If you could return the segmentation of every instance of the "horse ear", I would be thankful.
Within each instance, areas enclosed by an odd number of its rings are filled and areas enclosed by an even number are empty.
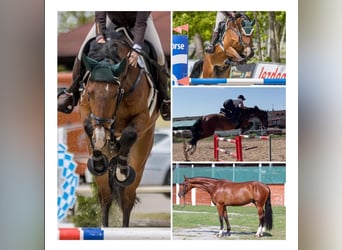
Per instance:
[[[255,22],[255,18],[251,23],[251,26],[254,26]]]

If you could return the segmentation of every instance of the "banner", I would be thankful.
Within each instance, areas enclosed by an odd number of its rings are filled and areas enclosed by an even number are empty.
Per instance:
[[[176,85],[178,84],[178,80],[187,77],[188,65],[188,36],[186,35],[173,35],[172,46],[172,78],[171,76],[172,85]]]

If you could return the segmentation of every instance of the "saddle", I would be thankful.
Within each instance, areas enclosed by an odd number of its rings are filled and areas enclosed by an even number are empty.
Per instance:
[[[229,119],[232,119],[233,117],[233,112],[231,110],[223,108],[221,108],[219,113],[222,114]]]
[[[157,56],[156,52],[154,48],[150,42],[146,40],[144,40],[140,54],[143,60],[143,66],[153,82],[156,82],[158,78],[157,70],[158,70]],[[114,29],[110,29],[106,33],[106,38],[108,39],[117,38],[118,34],[118,33],[122,36],[128,41],[129,41],[131,46],[133,46],[134,36],[130,30],[129,30],[124,27],[117,27]]]
[[[108,40],[105,44],[98,44],[94,38],[88,41],[84,48],[83,53],[82,60],[88,71],[90,66],[93,70],[93,77],[100,76],[102,77],[102,79],[96,78],[96,80],[102,80],[110,82],[117,76],[121,73],[120,71],[124,69],[126,62],[124,61],[115,65],[109,65],[113,63],[109,59],[104,57],[104,53],[97,53],[101,50],[106,50],[106,45],[107,47],[111,39],[125,39],[132,47],[133,43],[134,37],[130,31],[123,27],[114,28],[108,29],[105,35]],[[145,40],[140,53],[144,68],[155,89],[155,82],[157,81],[158,77],[157,71],[159,66],[156,61],[157,59],[157,55],[151,43]],[[86,75],[83,80],[85,83],[88,75]],[[95,72],[99,72],[94,75],[94,67],[96,67]]]

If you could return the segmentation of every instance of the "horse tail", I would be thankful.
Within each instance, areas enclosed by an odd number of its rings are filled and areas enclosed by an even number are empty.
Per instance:
[[[195,145],[196,147],[196,145],[201,133],[201,125],[202,119],[200,118],[198,119],[197,119],[195,123],[194,123],[190,129],[192,133],[192,137],[190,141],[188,142],[192,145]]]
[[[271,202],[271,192],[269,189],[269,194],[265,204],[265,220],[266,228],[267,230],[271,230],[273,226],[273,214]]]
[[[203,67],[203,59],[199,59],[199,60],[195,62],[192,70],[190,74],[190,78],[198,78],[202,75],[201,74]]]

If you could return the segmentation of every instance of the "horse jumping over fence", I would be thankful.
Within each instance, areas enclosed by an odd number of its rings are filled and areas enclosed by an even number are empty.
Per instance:
[[[254,203],[257,209],[259,218],[259,225],[256,233],[256,237],[262,237],[265,229],[271,230],[273,226],[273,215],[271,203],[271,190],[267,185],[257,181],[239,182],[234,182],[227,180],[204,177],[196,177],[190,178],[184,177],[184,182],[180,185],[180,189],[178,195],[181,198],[185,198],[186,193],[190,191],[193,188],[199,188],[207,192],[210,196],[213,203],[217,208],[220,224],[220,230],[217,236],[222,237],[224,228],[223,219],[226,223],[227,229],[227,235],[230,236],[231,227],[228,219],[227,206],[242,206],[250,203]]]
[[[90,77],[86,83],[80,99],[80,113],[84,126],[85,131],[89,139],[88,145],[90,156],[88,163],[88,168],[93,175],[98,188],[98,195],[102,213],[102,227],[108,227],[109,211],[113,202],[117,203],[123,214],[122,227],[129,227],[130,215],[133,208],[137,201],[136,190],[141,180],[146,162],[152,149],[156,121],[159,115],[158,111],[161,103],[154,85],[156,79],[153,73],[156,69],[154,65],[150,65],[150,74],[140,67],[132,67],[128,62],[128,54],[133,50],[131,41],[125,35],[125,29],[119,28],[111,34],[111,40],[102,45],[92,41],[88,55],[83,57],[83,62],[90,73]],[[150,60],[154,53],[150,53]]]
[[[200,140],[208,137],[213,135],[216,130],[227,131],[225,130],[240,129],[242,134],[246,131],[253,125],[250,121],[251,118],[256,117],[260,120],[264,128],[268,128],[268,116],[267,112],[262,110],[256,106],[253,108],[249,108],[241,109],[241,114],[237,124],[233,122],[223,114],[220,113],[216,114],[209,114],[201,117],[195,122],[191,128],[192,137],[187,143],[184,148],[184,152],[187,159],[188,152],[191,155],[196,151],[197,143]]]
[[[222,41],[217,42],[213,54],[205,53],[204,58],[199,60],[194,64],[193,69],[190,75],[190,78],[197,78],[201,77],[206,78],[228,78],[229,76],[231,65],[236,65],[245,63],[254,56],[253,45],[253,35],[255,20],[251,21],[248,16],[242,14],[235,19],[228,18],[222,33],[220,36]]]

